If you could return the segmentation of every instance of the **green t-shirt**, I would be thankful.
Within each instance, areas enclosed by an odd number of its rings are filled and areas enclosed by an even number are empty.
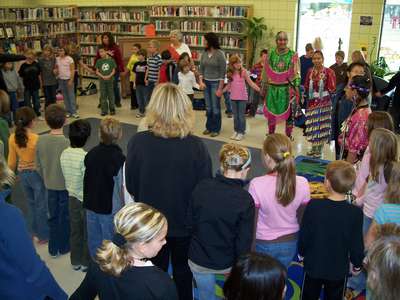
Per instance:
[[[103,76],[107,76],[111,74],[113,69],[117,68],[116,67],[116,64],[113,58],[105,58],[103,59],[98,59],[95,66]]]

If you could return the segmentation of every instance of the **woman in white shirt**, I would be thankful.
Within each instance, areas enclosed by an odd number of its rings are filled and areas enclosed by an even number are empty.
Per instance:
[[[172,57],[177,63],[180,55],[185,52],[189,54],[190,58],[192,58],[192,55],[188,45],[183,42],[183,37],[182,33],[178,30],[172,30],[170,33],[170,39],[171,43],[169,49]]]

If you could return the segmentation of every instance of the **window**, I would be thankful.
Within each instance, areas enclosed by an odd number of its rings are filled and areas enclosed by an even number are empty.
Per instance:
[[[386,0],[383,22],[382,27],[380,48],[379,55],[385,58],[386,63],[391,71],[396,71],[400,69],[400,0]]]
[[[328,67],[335,62],[335,53],[339,48],[339,40],[340,42],[340,49],[348,54],[350,36],[352,5],[352,0],[299,0],[299,4],[297,34],[297,50],[299,55],[305,54],[305,45],[313,42],[316,37],[320,37],[322,41],[325,60],[324,64]]]

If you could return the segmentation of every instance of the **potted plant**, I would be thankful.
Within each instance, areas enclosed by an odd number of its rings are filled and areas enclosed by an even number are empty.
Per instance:
[[[253,17],[247,21],[247,38],[250,40],[251,44],[251,50],[249,60],[250,65],[254,64],[255,54],[259,43],[263,38],[264,34],[267,30],[267,25],[264,24],[264,17],[256,18],[258,17]]]

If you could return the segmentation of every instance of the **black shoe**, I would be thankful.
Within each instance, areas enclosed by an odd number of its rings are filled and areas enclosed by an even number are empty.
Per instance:
[[[97,107],[97,108],[101,108],[101,104],[99,103]]]
[[[110,111],[110,115],[115,115],[115,111]]]
[[[138,106],[131,106],[131,108],[129,109],[133,110],[138,109]]]
[[[121,107],[121,103],[116,103],[115,106],[120,108]]]
[[[101,115],[102,116],[106,116],[108,114],[106,112],[102,112]]]

